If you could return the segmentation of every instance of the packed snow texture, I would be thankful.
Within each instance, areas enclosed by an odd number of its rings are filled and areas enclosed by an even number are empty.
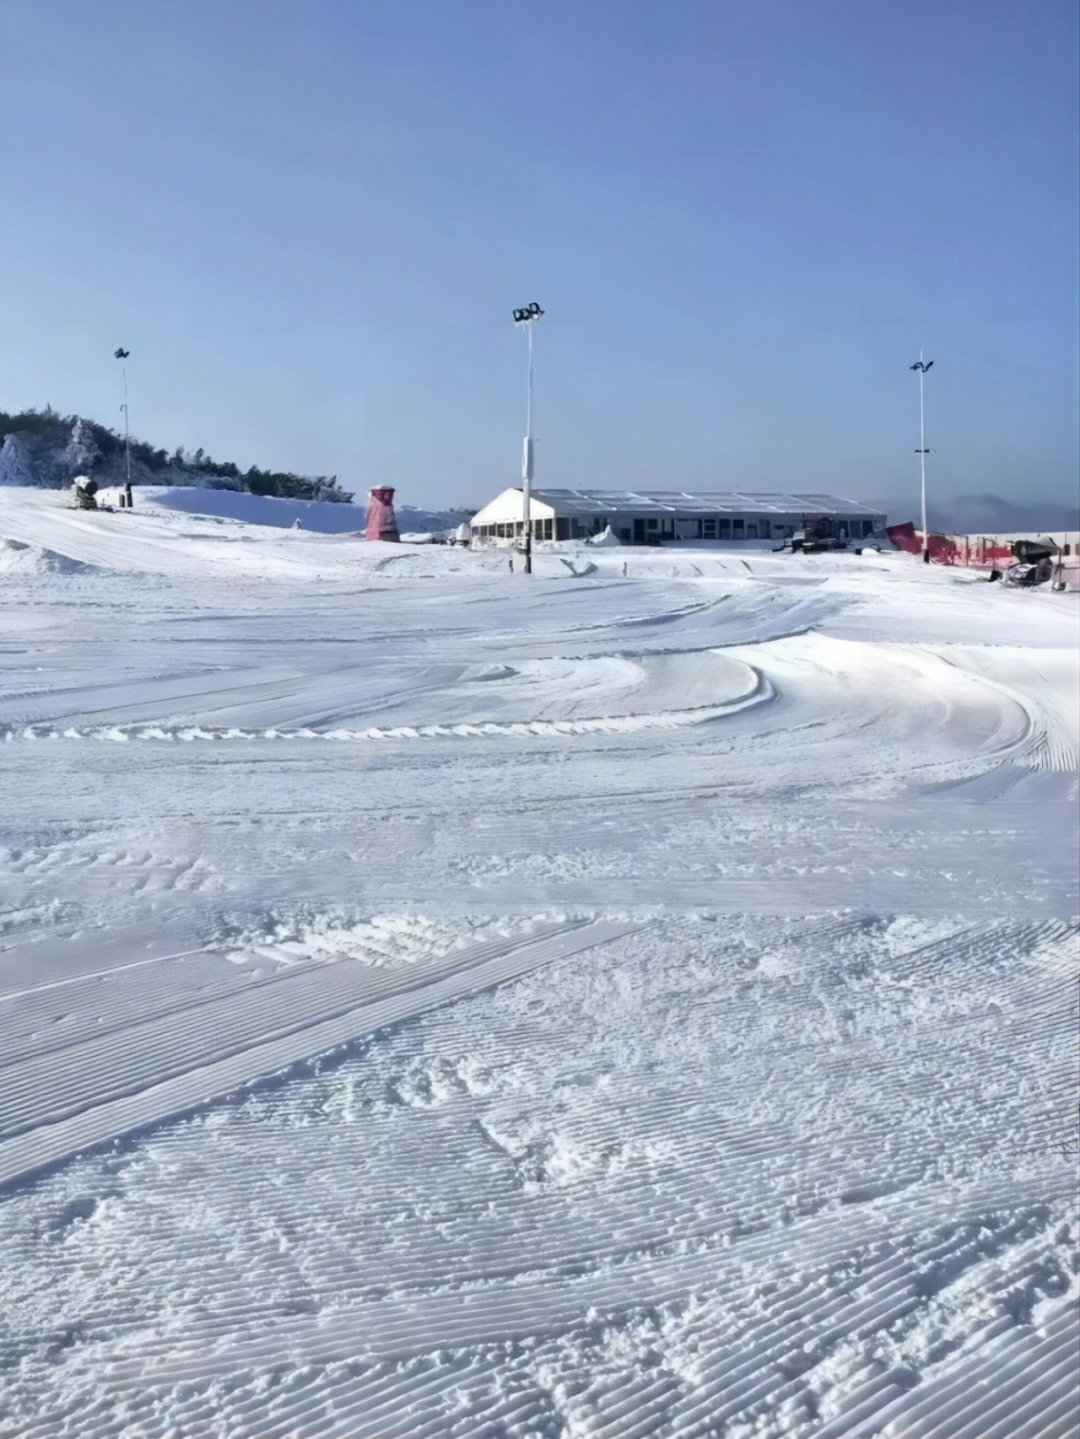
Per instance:
[[[308,1436],[312,1439],[691,1439],[990,1439],[1077,1433],[1077,905],[1078,595],[1017,591],[895,554],[780,555],[749,547],[538,547],[531,579],[505,552],[384,544],[185,513],[148,500],[114,514],[73,511],[55,491],[0,493],[2,817],[0,821],[0,1434],[15,1436]]]
[[[361,532],[364,527],[366,496],[358,495],[354,504],[326,501],[289,500],[270,496],[257,496],[242,491],[185,486],[172,488],[158,487],[135,489],[134,500],[140,507],[147,502],[192,514],[240,520],[246,523],[288,528],[297,527],[323,533]],[[397,505],[400,532],[428,533],[450,531],[467,519],[472,512],[465,510],[430,511],[407,505]]]

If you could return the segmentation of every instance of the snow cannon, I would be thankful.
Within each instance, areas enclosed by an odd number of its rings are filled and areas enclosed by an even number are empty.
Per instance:
[[[74,508],[91,510],[99,508],[95,497],[98,490],[98,486],[95,480],[84,475],[79,475],[74,478],[72,485],[72,491]]]
[[[400,537],[393,508],[394,487],[377,487],[370,490],[365,522],[365,538],[369,540],[398,541]]]

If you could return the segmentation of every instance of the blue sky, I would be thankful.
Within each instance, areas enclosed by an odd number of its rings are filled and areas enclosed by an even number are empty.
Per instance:
[[[536,330],[536,484],[824,489],[873,501],[917,496],[918,384],[907,368],[922,346],[935,365],[926,382],[930,496],[993,493],[1020,500],[1075,501],[1078,459],[1078,37],[1072,1],[627,0],[316,0],[220,4],[197,0],[4,0],[0,7],[0,143],[5,178],[0,243],[0,409],[51,406],[122,428],[116,345],[129,348],[132,432],[158,445],[308,474],[337,474],[349,490],[392,483],[402,504],[482,503],[519,477],[527,349],[511,310],[536,298],[548,311]]]

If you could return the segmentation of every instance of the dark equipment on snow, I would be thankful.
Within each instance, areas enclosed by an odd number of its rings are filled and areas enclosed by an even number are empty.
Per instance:
[[[1011,586],[1027,588],[1037,587],[1049,581],[1053,575],[1053,560],[1059,553],[1057,545],[1050,541],[1021,539],[1012,542],[1011,549],[1016,562],[1007,568],[1004,575],[1005,582]]]
[[[1033,563],[1018,563],[1010,567],[1005,573],[1005,582],[1011,586],[1028,588],[1042,585],[1052,579],[1053,565],[1050,555],[1045,555]]]
[[[1011,546],[1012,553],[1017,560],[1025,564],[1032,564],[1047,558],[1052,558],[1058,554],[1058,546],[1050,541],[1044,541],[1023,539],[1014,541]]]
[[[80,510],[93,510],[114,513],[112,506],[105,504],[99,504],[96,498],[99,488],[95,480],[79,475],[73,482],[73,507]]]
[[[788,549],[795,553],[818,553],[828,551],[847,550],[847,541],[840,533],[840,528],[836,520],[829,516],[819,516],[804,522],[803,529],[794,533],[789,539],[776,548],[777,552]]]
[[[74,495],[75,507],[79,509],[91,510],[99,508],[95,497],[98,489],[97,483],[92,479],[86,479],[81,482],[77,479],[74,483]]]

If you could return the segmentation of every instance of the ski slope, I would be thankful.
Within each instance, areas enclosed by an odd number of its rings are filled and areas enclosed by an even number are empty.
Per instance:
[[[0,765],[0,1435],[339,1437],[343,1439],[656,1439],[722,1435],[737,1439],[1009,1439],[1077,1434],[1077,770],[1080,739],[1077,594],[1011,591],[893,554],[789,556],[746,545],[651,550],[540,546],[531,579],[509,570],[506,552],[388,545],[180,512],[149,501],[113,515],[72,511],[55,491],[0,490]]]

